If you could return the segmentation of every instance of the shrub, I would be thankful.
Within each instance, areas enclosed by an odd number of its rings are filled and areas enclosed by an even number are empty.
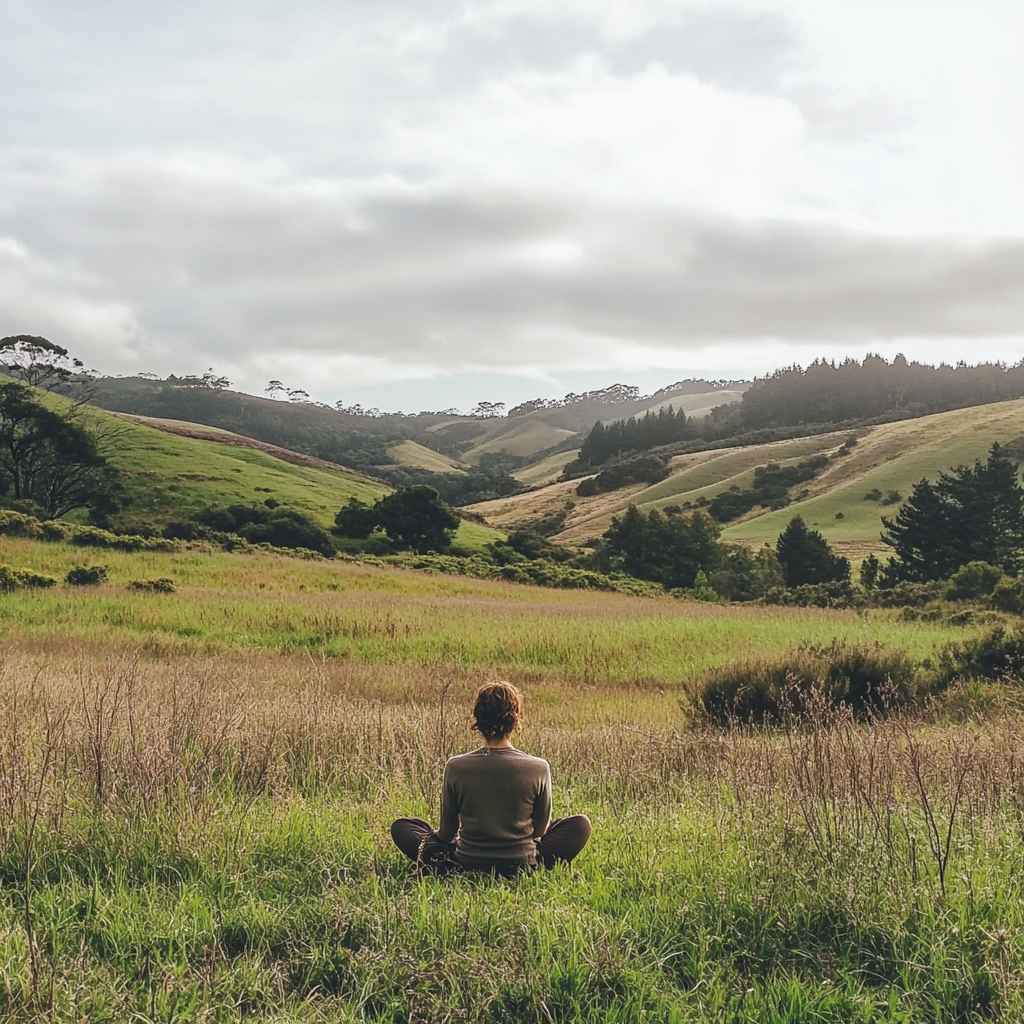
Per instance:
[[[848,579],[824,583],[803,585],[790,588],[778,587],[769,590],[763,598],[764,604],[800,607],[840,608],[861,607],[867,603],[863,595],[857,593]]]
[[[142,537],[147,539],[161,537],[161,528],[149,519],[134,517],[118,517],[115,533]]]
[[[923,607],[940,598],[943,591],[944,585],[938,582],[922,583],[911,582],[907,581],[899,583],[886,589],[879,589],[874,595],[877,604],[882,607]]]
[[[876,488],[870,490],[863,495],[863,500],[877,502],[882,500],[882,491]]]
[[[7,510],[0,510],[0,535],[27,537],[39,537],[42,533],[41,524],[35,517],[19,512]]]
[[[161,538],[148,538],[132,535],[118,535],[96,527],[84,526],[82,527],[73,527],[67,538],[68,542],[77,546],[103,548],[131,552],[144,550],[155,551],[179,551],[179,546],[175,541]]]
[[[950,682],[959,678],[972,678],[997,679],[1010,677],[1015,678],[1024,678],[1024,628],[1007,629],[1002,626],[997,626],[985,635],[947,644],[940,653],[940,665],[943,681]]]
[[[69,524],[59,520],[49,520],[40,524],[41,534],[44,540],[52,542],[58,542],[65,541],[74,531],[75,527]]]
[[[664,479],[669,475],[668,460],[657,455],[648,454],[606,468],[595,477],[585,480],[577,487],[576,492],[580,497],[611,491],[637,483],[654,484]]]
[[[66,574],[65,581],[68,585],[78,586],[92,586],[99,585],[107,581],[108,575],[108,567],[104,565],[94,566],[75,566]]]
[[[172,593],[176,590],[173,580],[166,578],[158,578],[150,580],[136,580],[130,581],[127,585],[128,589],[138,592],[163,593]]]
[[[776,661],[758,660],[736,663],[706,671],[698,682],[703,707],[711,721],[722,724],[732,720],[749,723],[779,721],[789,712],[803,713],[812,689],[817,689],[833,704],[845,703],[860,717],[913,702],[933,687],[935,681],[901,649],[887,649],[878,644],[850,644],[834,639],[828,646],[805,644]]]
[[[187,542],[191,542],[199,540],[210,540],[214,535],[214,531],[209,527],[201,523],[192,521],[170,521],[163,528],[162,535],[165,539],[180,540]]]
[[[998,610],[1018,615],[1024,614],[1024,578],[1016,578],[1004,577],[996,585],[991,594],[991,605]]]
[[[58,582],[54,578],[36,573],[32,570],[22,569],[17,569],[4,565],[0,565],[0,592],[8,592],[23,588],[48,588],[53,586]]]
[[[945,596],[951,600],[972,600],[992,594],[995,588],[1005,577],[1001,569],[983,561],[973,561],[959,568],[950,578]]]
[[[302,513],[291,509],[282,509],[273,511],[267,521],[249,523],[238,528],[237,533],[253,544],[269,544],[279,548],[304,549],[314,551],[326,557],[332,557],[336,551],[330,536],[324,529]]]

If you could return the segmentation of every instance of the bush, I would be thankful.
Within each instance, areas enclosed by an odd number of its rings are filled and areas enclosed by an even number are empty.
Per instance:
[[[335,548],[329,533],[302,513],[291,509],[274,510],[266,522],[252,522],[238,528],[237,532],[252,544],[269,544],[279,548],[300,549],[308,549],[326,557],[332,557],[335,553]]]
[[[860,717],[913,702],[933,688],[934,680],[901,649],[887,649],[878,644],[850,644],[835,639],[828,646],[805,644],[778,660],[735,663],[705,672],[698,683],[703,707],[710,720],[720,725],[733,720],[747,723],[780,721],[788,713],[803,713],[812,689],[817,689],[833,704],[845,703]]]
[[[96,527],[85,526],[83,527],[73,527],[67,538],[68,542],[77,546],[103,548],[131,552],[145,550],[166,552],[179,550],[179,545],[174,541],[161,538],[148,538],[132,535],[118,535]]]
[[[39,574],[27,569],[17,569],[4,565],[0,565],[0,592],[9,592],[23,588],[48,588],[56,585],[57,580],[51,577]]]
[[[138,592],[161,593],[174,593],[176,588],[173,581],[169,578],[158,578],[150,580],[136,580],[130,581],[127,585],[128,589]]]
[[[923,607],[941,598],[945,585],[938,582],[920,583],[906,581],[884,589],[880,589],[875,592],[874,597],[877,604],[882,607]]]
[[[7,510],[0,510],[0,535],[26,537],[38,537],[42,535],[41,523],[35,517],[19,512]]]
[[[947,644],[940,654],[940,665],[943,681],[948,683],[960,678],[989,679],[1024,678],[1024,628],[1007,629],[999,625],[983,636]]]
[[[162,536],[166,539],[179,540],[187,542],[212,539],[214,532],[210,527],[198,522],[190,521],[170,521],[163,527]]]
[[[107,581],[108,575],[108,567],[104,565],[88,566],[75,566],[66,574],[65,581],[68,585],[78,586],[92,586],[99,585]]]
[[[1005,576],[1002,570],[983,561],[972,561],[959,569],[950,577],[945,595],[950,600],[973,600],[990,595]]]
[[[65,541],[74,532],[75,527],[69,524],[59,520],[48,520],[40,524],[41,534],[44,540],[51,542],[58,542]]]
[[[638,483],[653,484],[665,479],[669,474],[667,460],[657,455],[645,455],[606,468],[595,477],[582,481],[575,491],[580,496],[587,496],[610,491]]]
[[[792,588],[776,587],[766,593],[763,599],[764,604],[800,607],[838,608],[862,607],[867,603],[866,598],[855,591],[849,580],[842,580],[816,584],[806,584]]]
[[[997,610],[1017,615],[1024,615],[1024,579],[1005,577],[997,583],[991,594],[991,606]]]

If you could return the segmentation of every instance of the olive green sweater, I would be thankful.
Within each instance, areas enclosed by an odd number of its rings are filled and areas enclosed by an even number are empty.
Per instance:
[[[542,836],[550,823],[551,805],[551,778],[549,763],[515,748],[484,748],[449,759],[445,766],[438,837],[447,843],[455,839],[457,860],[468,865],[500,861],[536,860],[535,838]]]

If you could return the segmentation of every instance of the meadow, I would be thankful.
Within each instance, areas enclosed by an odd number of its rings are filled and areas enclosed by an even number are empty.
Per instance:
[[[775,729],[708,725],[692,698],[704,668],[838,638],[927,656],[973,631],[944,621],[905,623],[895,612],[733,607],[589,592],[570,593],[345,562],[217,552],[87,552],[65,545],[2,537],[0,562],[58,575],[88,559],[109,564],[108,584],[0,594],[0,1013],[10,1021],[594,1022],[1019,1020],[1024,1010],[1024,905],[1020,897],[1023,744],[1015,685],[965,682],[926,706],[866,722],[816,700]],[[526,690],[528,719],[517,744],[552,761],[556,814],[587,812],[595,823],[592,842],[572,866],[506,880],[419,878],[390,843],[387,827],[398,814],[435,815],[444,758],[474,744],[465,722],[474,687],[499,676]],[[135,594],[128,581],[172,577],[176,593]]]

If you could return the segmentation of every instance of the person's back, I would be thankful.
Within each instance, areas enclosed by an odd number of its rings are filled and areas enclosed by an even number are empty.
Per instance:
[[[457,867],[511,874],[539,863],[550,869],[556,862],[569,863],[585,847],[591,832],[590,820],[583,814],[551,821],[551,777],[548,762],[513,748],[509,738],[522,725],[522,694],[508,682],[485,684],[478,692],[473,712],[475,730],[480,733],[484,744],[478,750],[452,758],[446,763],[441,804],[441,823],[436,833],[423,818],[401,818],[392,823],[391,836],[399,849],[426,871],[443,872]]]
[[[548,762],[511,747],[486,747],[451,758],[445,768],[439,836],[457,836],[457,861],[467,867],[484,866],[496,861],[525,861],[531,864],[536,860],[536,838],[543,836],[550,822],[551,802],[551,780]]]

